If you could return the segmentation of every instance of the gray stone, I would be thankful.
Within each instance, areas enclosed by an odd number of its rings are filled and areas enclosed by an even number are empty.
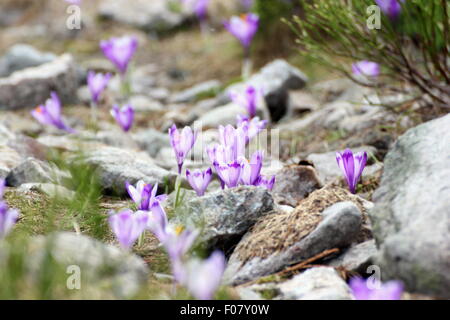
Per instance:
[[[6,145],[4,145],[0,144],[0,152],[1,156],[0,161],[0,179],[5,179],[13,168],[17,167],[21,162],[22,158],[17,151]]]
[[[271,119],[275,122],[281,119],[284,115],[288,114],[289,102],[288,90],[302,89],[307,84],[308,78],[301,71],[282,60],[275,60],[264,67],[257,73],[251,77],[244,83],[235,84],[227,88],[222,98],[224,102],[229,101],[229,94],[233,91],[242,92],[246,89],[247,85],[252,85],[263,90],[267,106],[270,112]]]
[[[353,298],[350,289],[346,283],[333,268],[325,267],[315,267],[295,276],[291,279],[278,286],[281,293],[281,299],[294,300],[352,300]]]
[[[156,165],[153,160],[144,153],[121,149],[113,147],[103,147],[90,151],[86,154],[85,160],[87,164],[95,168],[103,188],[108,191],[112,191],[118,194],[126,194],[125,183],[127,181],[134,185],[137,181],[142,180],[153,185],[157,183],[162,189],[166,183],[173,185],[177,175],[175,172],[170,172]]]
[[[6,77],[14,72],[31,67],[35,67],[45,63],[53,61],[57,57],[51,53],[44,53],[37,50],[33,47],[25,44],[16,44],[8,50],[4,56],[0,60],[0,77]]]
[[[375,206],[370,215],[373,225],[373,232],[380,250],[377,260],[386,279],[398,279],[403,281],[409,291],[439,296],[446,299],[450,298],[450,199],[449,195],[450,185],[450,130],[450,114],[411,129],[401,136],[386,156],[380,186],[373,195]]]
[[[321,211],[317,208],[314,213],[312,209],[316,206],[315,202],[333,201],[329,199],[319,199],[320,191],[316,191],[308,202],[300,205],[294,213],[278,215],[270,215],[260,220],[242,239],[230,257],[224,277],[226,283],[236,285],[276,272],[287,266],[297,263],[329,249],[346,247],[356,239],[360,231],[362,220],[362,214],[356,205],[349,201],[336,203]]]
[[[266,189],[260,187],[246,186],[242,186],[235,188],[222,190],[199,197],[185,203],[176,218],[181,221],[186,225],[200,227],[202,231],[200,236],[201,240],[208,249],[217,248],[226,248],[234,243],[260,218],[272,212],[274,205],[272,197]]]
[[[60,232],[45,236],[39,236],[34,238],[30,243],[30,254],[27,260],[31,270],[30,271],[32,275],[37,275],[45,266],[44,258],[50,253],[55,261],[62,266],[63,270],[67,270],[68,266],[78,266],[82,274],[81,281],[82,291],[87,292],[92,291],[105,298],[117,298],[121,299],[130,298],[137,294],[141,285],[147,281],[148,270],[144,261],[134,254],[121,250],[114,246],[105,244],[101,242],[86,236],[67,232]]]
[[[170,97],[170,102],[175,103],[185,103],[192,102],[196,101],[200,97],[205,94],[209,95],[213,94],[215,96],[221,89],[222,85],[220,81],[216,80],[211,80],[196,85],[183,91],[173,94],[171,98]]]
[[[272,191],[276,203],[296,207],[299,201],[307,197],[313,191],[321,188],[321,184],[314,168],[310,166],[294,165],[290,165],[282,168],[276,175],[275,184]]]
[[[71,55],[64,54],[51,62],[43,64],[37,67],[29,68],[16,72],[6,78],[0,78],[0,109],[16,109],[34,107],[45,102],[50,96],[51,91],[57,92],[62,102],[73,102],[76,97],[76,93],[78,86],[78,79],[76,69]]]
[[[312,162],[318,173],[320,180],[325,184],[331,182],[344,176],[336,161],[336,151],[330,151],[332,152],[320,153],[314,153],[307,156],[305,160]],[[364,170],[362,175],[363,179],[369,177],[382,168],[382,164],[375,164],[370,166],[366,166]],[[350,148],[354,153],[356,152],[367,151],[369,158],[371,153],[373,155],[377,153],[377,149],[371,146],[363,146],[356,148]]]
[[[134,110],[137,112],[159,112],[164,111],[164,107],[162,103],[158,101],[150,99],[149,97],[142,95],[133,95],[129,100],[129,104],[133,106]]]
[[[11,170],[6,179],[8,185],[16,187],[26,183],[51,183],[62,184],[70,178],[70,174],[66,172],[62,171],[55,166],[49,163],[32,158],[28,158],[21,162],[18,166]]]
[[[327,265],[334,267],[338,267],[343,268],[349,271],[359,272],[364,273],[366,272],[365,268],[372,262],[377,253],[377,249],[376,245],[375,240],[372,239],[355,245],[349,248],[337,257],[331,260]]]
[[[100,3],[99,10],[99,16],[143,29],[147,31],[156,32],[161,32],[170,30],[183,24],[191,14],[184,11],[177,12],[171,9],[169,5],[169,1],[163,0],[154,0],[150,1],[144,0],[135,0],[131,2],[127,0],[104,0]]]
[[[141,149],[145,151],[150,157],[154,158],[157,156],[161,149],[166,148],[171,148],[169,136],[167,133],[163,133],[152,128],[148,128],[150,129],[142,130],[133,135],[133,138]],[[173,155],[173,149],[172,151],[172,157]]]

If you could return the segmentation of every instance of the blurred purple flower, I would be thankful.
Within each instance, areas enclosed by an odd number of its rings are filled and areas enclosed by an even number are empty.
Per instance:
[[[194,145],[197,137],[197,132],[195,132],[189,127],[184,127],[180,134],[175,124],[169,129],[170,141],[176,157],[178,166],[178,170],[181,175],[182,166],[187,155]]]
[[[125,132],[128,132],[131,128],[133,124],[134,120],[134,110],[132,106],[130,105],[126,105],[121,108],[118,107],[120,106],[114,105],[111,111],[111,115],[115,118],[116,121]]]
[[[234,128],[231,124],[226,126],[219,126],[219,140],[222,145],[225,149],[226,154],[227,162],[233,161],[245,155],[245,146],[248,140],[247,135],[247,128],[242,127]]]
[[[31,113],[32,116],[43,125],[49,125],[68,132],[73,134],[75,131],[64,123],[61,113],[61,104],[60,100],[58,96],[55,92],[51,92],[51,98],[46,100],[45,105],[41,105],[34,109]]]
[[[357,184],[366,164],[367,160],[367,152],[360,152],[354,155],[350,149],[346,149],[345,151],[336,153],[336,157],[337,163],[340,168],[344,174],[345,177],[350,190],[352,193],[356,193],[356,188]]]
[[[148,217],[148,212],[143,211],[139,211],[135,213],[130,209],[126,209],[118,213],[113,212],[115,211],[110,211],[110,215],[108,221],[111,228],[113,232],[116,236],[121,246],[127,249],[131,248],[131,247],[141,234],[143,233],[147,226],[149,215]]]
[[[4,179],[0,179],[0,199],[4,198],[3,197],[6,186],[6,180]]]
[[[96,73],[92,71],[88,72],[87,82],[91,95],[92,99],[95,104],[97,104],[99,100],[101,94],[107,86],[112,76],[110,73],[104,74],[100,73]]]
[[[159,201],[153,201],[150,207],[151,214],[150,212],[148,221],[147,228],[154,234],[157,239],[161,242],[165,241],[167,237],[167,233],[168,221],[167,215],[164,209]]]
[[[235,161],[231,163],[219,164],[221,163],[216,163],[215,166],[216,171],[224,185],[230,188],[236,187],[239,183],[241,175],[242,168],[242,164],[238,161]]]
[[[380,72],[380,67],[378,63],[365,60],[352,64],[352,71],[354,75],[361,75],[371,77],[375,77],[379,76]]]
[[[212,178],[212,170],[213,169],[209,168],[203,172],[199,169],[193,171],[192,173],[188,170],[186,170],[186,177],[188,181],[191,186],[196,192],[198,196],[203,196]]]
[[[81,4],[82,0],[64,0],[67,2],[71,4],[73,4],[77,5]]]
[[[248,143],[255,137],[263,130],[266,128],[268,121],[266,120],[260,120],[259,117],[255,117],[251,120],[247,117],[246,116],[238,115],[237,118],[237,124],[239,128],[242,128],[246,134],[246,143]]]
[[[219,251],[214,251],[209,258],[203,261],[197,260],[190,260],[187,266],[187,276],[185,285],[189,291],[196,299],[203,300],[209,300],[213,298],[214,294],[220,285],[226,265],[225,255]]]
[[[194,11],[198,19],[201,21],[205,20],[207,18],[208,8],[208,7],[210,0],[196,0],[194,7]]]
[[[17,221],[19,216],[19,211],[16,209],[9,209],[7,204],[3,201],[0,201],[0,239],[3,239],[11,230]]]
[[[403,284],[399,281],[390,281],[383,284],[381,282],[378,288],[369,289],[368,281],[358,277],[355,277],[351,279],[349,284],[351,289],[354,296],[357,300],[400,300],[402,295],[403,289]]]
[[[382,12],[388,16],[389,18],[394,19],[398,18],[402,10],[402,9],[401,5],[398,0],[375,0],[375,1],[380,8]],[[403,4],[405,0],[400,0]]]
[[[125,36],[120,38],[112,38],[108,40],[102,40],[100,43],[100,47],[104,54],[117,68],[122,75],[126,73],[129,63],[133,56],[138,46],[138,42],[136,37]]]
[[[259,179],[264,155],[263,151],[257,151],[251,157],[250,161],[246,160],[242,162],[242,168],[241,175],[240,179],[242,184],[247,185],[255,185]]]
[[[241,16],[241,17],[234,16],[228,21],[224,23],[225,28],[234,36],[238,39],[246,50],[248,50],[251,44],[252,40],[258,29],[259,18],[256,14],[250,13]]]
[[[254,118],[256,115],[258,104],[262,97],[262,92],[253,86],[248,86],[244,93],[232,92],[230,93],[230,97],[233,102],[242,107],[246,109],[248,113],[250,118]]]
[[[245,10],[250,10],[253,5],[254,0],[241,0],[241,3]]]
[[[256,186],[259,186],[264,187],[269,190],[271,191],[272,190],[276,180],[275,176],[273,176],[269,179],[264,178],[263,176],[259,176],[259,177],[255,183]]]
[[[138,207],[139,210],[149,211],[152,204],[156,201],[160,202],[164,201],[167,197],[167,195],[162,195],[156,196],[156,194],[158,187],[157,183],[153,188],[151,184],[147,184],[141,180],[137,182],[136,187],[135,187],[127,182],[125,183],[127,192]]]

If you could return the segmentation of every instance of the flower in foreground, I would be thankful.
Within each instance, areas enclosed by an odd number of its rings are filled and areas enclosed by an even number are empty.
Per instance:
[[[126,189],[131,198],[136,204],[139,210],[149,211],[152,204],[156,201],[160,202],[164,201],[167,197],[167,195],[163,195],[155,196],[158,189],[158,185],[153,186],[153,188],[151,184],[146,184],[143,180],[139,180],[135,186],[134,186],[127,182],[125,183]]]
[[[354,75],[358,76],[375,77],[379,76],[380,72],[380,67],[378,63],[365,60],[354,63],[352,66],[352,71]]]
[[[403,284],[399,281],[391,281],[384,283],[379,283],[378,288],[370,288],[367,280],[357,277],[350,279],[350,287],[354,296],[358,300],[400,300],[402,295],[403,289]]]
[[[356,193],[356,188],[357,184],[366,164],[367,160],[367,152],[363,151],[355,154],[349,149],[344,150],[346,151],[336,153],[336,157],[337,163],[344,175],[346,179],[349,188],[352,193]]]
[[[192,172],[188,170],[186,170],[186,177],[189,183],[193,189],[194,189],[198,196],[203,196],[212,178],[212,170],[213,169],[209,168],[202,172],[200,169],[195,170]]]
[[[0,201],[0,239],[4,238],[11,230],[15,223],[16,223],[19,216],[19,211],[16,209],[9,209],[5,201]]]
[[[203,261],[195,259],[188,262],[187,267],[185,284],[190,293],[197,299],[202,300],[209,300],[213,298],[216,291],[220,285],[226,265],[225,257],[223,253],[219,251],[214,251],[209,258]]]
[[[104,74],[100,73],[96,73],[92,71],[90,71],[87,77],[87,81],[88,87],[90,91],[92,100],[95,104],[98,104],[99,100],[101,94],[107,86],[112,76],[110,73]]]
[[[402,10],[401,3],[400,5],[399,1],[403,3],[404,3],[405,0],[375,0],[375,1],[380,8],[382,12],[388,16],[389,18],[394,19],[398,18]]]
[[[256,14],[251,13],[240,16],[242,17],[234,16],[228,21],[224,23],[225,28],[234,36],[240,41],[244,48],[245,48],[247,52],[251,44],[252,40],[258,29],[259,22],[259,18]]]
[[[100,43],[100,47],[103,53],[117,68],[122,75],[126,73],[129,64],[138,46],[138,42],[136,37],[128,36],[117,38],[114,37],[108,40],[102,40]]]
[[[76,132],[66,124],[62,118],[61,109],[61,104],[60,100],[58,96],[55,92],[51,92],[51,96],[45,103],[45,105],[41,105],[31,111],[31,115],[39,122],[44,125],[49,125],[68,132],[72,133]]]
[[[6,185],[6,180],[2,179],[0,179],[0,199],[4,198],[3,197]]]
[[[230,93],[230,97],[233,102],[242,107],[245,108],[248,113],[250,118],[254,118],[256,115],[258,104],[261,99],[262,99],[262,95],[261,91],[250,85],[246,89],[244,93],[232,92]]]
[[[190,127],[184,127],[180,134],[175,124],[169,129],[170,142],[175,154],[177,160],[178,168],[179,173],[181,173],[183,164],[186,157],[189,152],[193,147],[196,141],[197,133],[193,131]]]
[[[126,105],[121,108],[118,107],[120,106],[114,105],[112,109],[111,110],[111,114],[115,119],[116,121],[123,130],[123,131],[128,132],[131,128],[133,124],[134,118],[134,110],[132,106],[130,105]]]
[[[242,163],[241,177],[240,178],[242,184],[247,185],[255,185],[259,179],[264,155],[263,151],[256,151],[251,157],[250,161],[245,160]]]
[[[126,209],[118,213],[113,212],[115,211],[110,211],[110,215],[108,221],[111,228],[117,239],[123,248],[130,249],[135,242],[144,231],[147,226],[149,215],[148,217],[148,212],[143,211],[139,211],[135,213],[130,209]]]
[[[223,184],[222,185],[229,187],[227,188],[232,188],[237,186],[239,184],[241,175],[242,167],[242,165],[240,161],[234,161],[234,162],[226,164],[220,164],[216,163],[215,166],[216,171],[219,176],[219,177]]]

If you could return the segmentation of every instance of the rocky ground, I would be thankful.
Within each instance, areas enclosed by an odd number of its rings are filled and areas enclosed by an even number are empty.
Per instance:
[[[166,208],[171,219],[185,225],[202,223],[201,242],[203,250],[222,249],[229,260],[218,297],[240,299],[354,299],[346,281],[354,275],[371,276],[369,266],[379,266],[383,280],[401,280],[405,286],[404,299],[450,298],[450,166],[450,116],[413,104],[404,105],[405,95],[387,95],[359,86],[317,67],[313,68],[292,53],[273,57],[255,57],[254,74],[244,82],[240,79],[241,49],[219,23],[212,22],[210,34],[202,35],[190,12],[175,13],[153,1],[104,1],[83,3],[83,28],[78,31],[65,28],[66,4],[61,1],[44,1],[39,9],[34,1],[7,1],[0,12],[0,177],[7,180],[6,203],[22,212],[11,238],[31,236],[33,240],[26,247],[30,278],[45,264],[39,262],[48,253],[62,265],[79,265],[88,271],[88,288],[69,296],[79,298],[171,298],[168,256],[149,232],[130,254],[119,249],[111,232],[100,223],[109,210],[133,206],[124,189],[125,180],[133,184],[141,179],[160,186],[159,193],[170,193]],[[277,176],[272,192],[260,187],[244,186],[222,190],[218,183],[211,184],[205,196],[197,197],[183,180],[184,195],[181,205],[175,207],[174,192],[177,167],[167,131],[172,124],[182,127],[202,123],[204,145],[218,141],[218,125],[234,124],[242,108],[230,102],[228,92],[241,89],[247,84],[264,87],[265,107],[260,116],[269,121],[269,137],[280,144],[276,151],[268,149],[263,173]],[[136,110],[136,123],[129,133],[122,132],[109,113],[110,107],[120,99],[119,76],[113,78],[99,105],[98,121],[92,122],[89,106],[90,97],[86,83],[87,70],[116,72],[97,47],[100,40],[122,34],[133,34],[139,38],[139,48],[129,75],[132,91],[127,100]],[[57,91],[64,104],[63,115],[78,134],[68,134],[40,124],[30,115],[30,110],[47,99],[51,90]],[[369,159],[356,194],[349,193],[334,154],[346,148],[368,151]],[[207,168],[210,162],[187,160],[187,168]],[[223,15],[235,9],[220,5],[215,10]],[[177,298],[187,297],[185,291],[178,291]],[[19,297],[34,297],[32,292]],[[195,147],[193,153],[204,151]]]

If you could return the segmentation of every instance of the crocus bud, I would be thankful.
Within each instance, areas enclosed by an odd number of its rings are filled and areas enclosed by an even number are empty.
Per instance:
[[[129,63],[131,60],[138,46],[137,38],[133,37],[126,36],[119,38],[112,38],[108,40],[102,40],[100,43],[100,47],[103,53],[117,68],[121,74],[125,74],[128,68]]]
[[[95,104],[97,104],[99,100],[101,94],[107,86],[112,76],[112,75],[108,73],[108,74],[96,73],[92,71],[91,70],[88,74],[87,81],[88,87],[90,91],[92,100]]]
[[[114,105],[111,111],[111,115],[115,118],[116,121],[123,130],[123,131],[128,132],[131,128],[133,124],[134,120],[134,110],[132,106],[130,105],[126,105],[121,108],[118,107],[120,106]]]
[[[190,127],[185,127],[180,133],[175,124],[169,129],[170,141],[176,157],[178,165],[179,173],[181,173],[182,167],[185,159],[187,155],[193,147],[196,141],[197,133],[193,131]]]
[[[344,175],[346,179],[349,188],[352,193],[356,193],[356,188],[357,184],[366,164],[367,160],[367,152],[360,152],[354,155],[350,149],[346,149],[345,151],[336,153],[336,157],[337,163]]]
[[[16,223],[19,216],[19,211],[15,209],[9,209],[5,201],[0,201],[0,239],[3,239],[10,232],[12,228],[15,224]]]
[[[186,170],[186,177],[188,181],[191,186],[196,192],[198,196],[203,196],[212,178],[212,172],[211,168],[209,168],[203,172],[199,169],[193,171],[192,173],[188,170]]]
[[[250,47],[252,40],[258,29],[259,22],[259,18],[256,14],[251,13],[240,16],[242,17],[233,16],[229,21],[224,23],[225,28],[234,36],[240,41],[244,48],[248,49]]]
[[[380,65],[374,62],[363,60],[352,65],[352,71],[355,76],[374,77],[375,77],[379,76],[380,72]]]

